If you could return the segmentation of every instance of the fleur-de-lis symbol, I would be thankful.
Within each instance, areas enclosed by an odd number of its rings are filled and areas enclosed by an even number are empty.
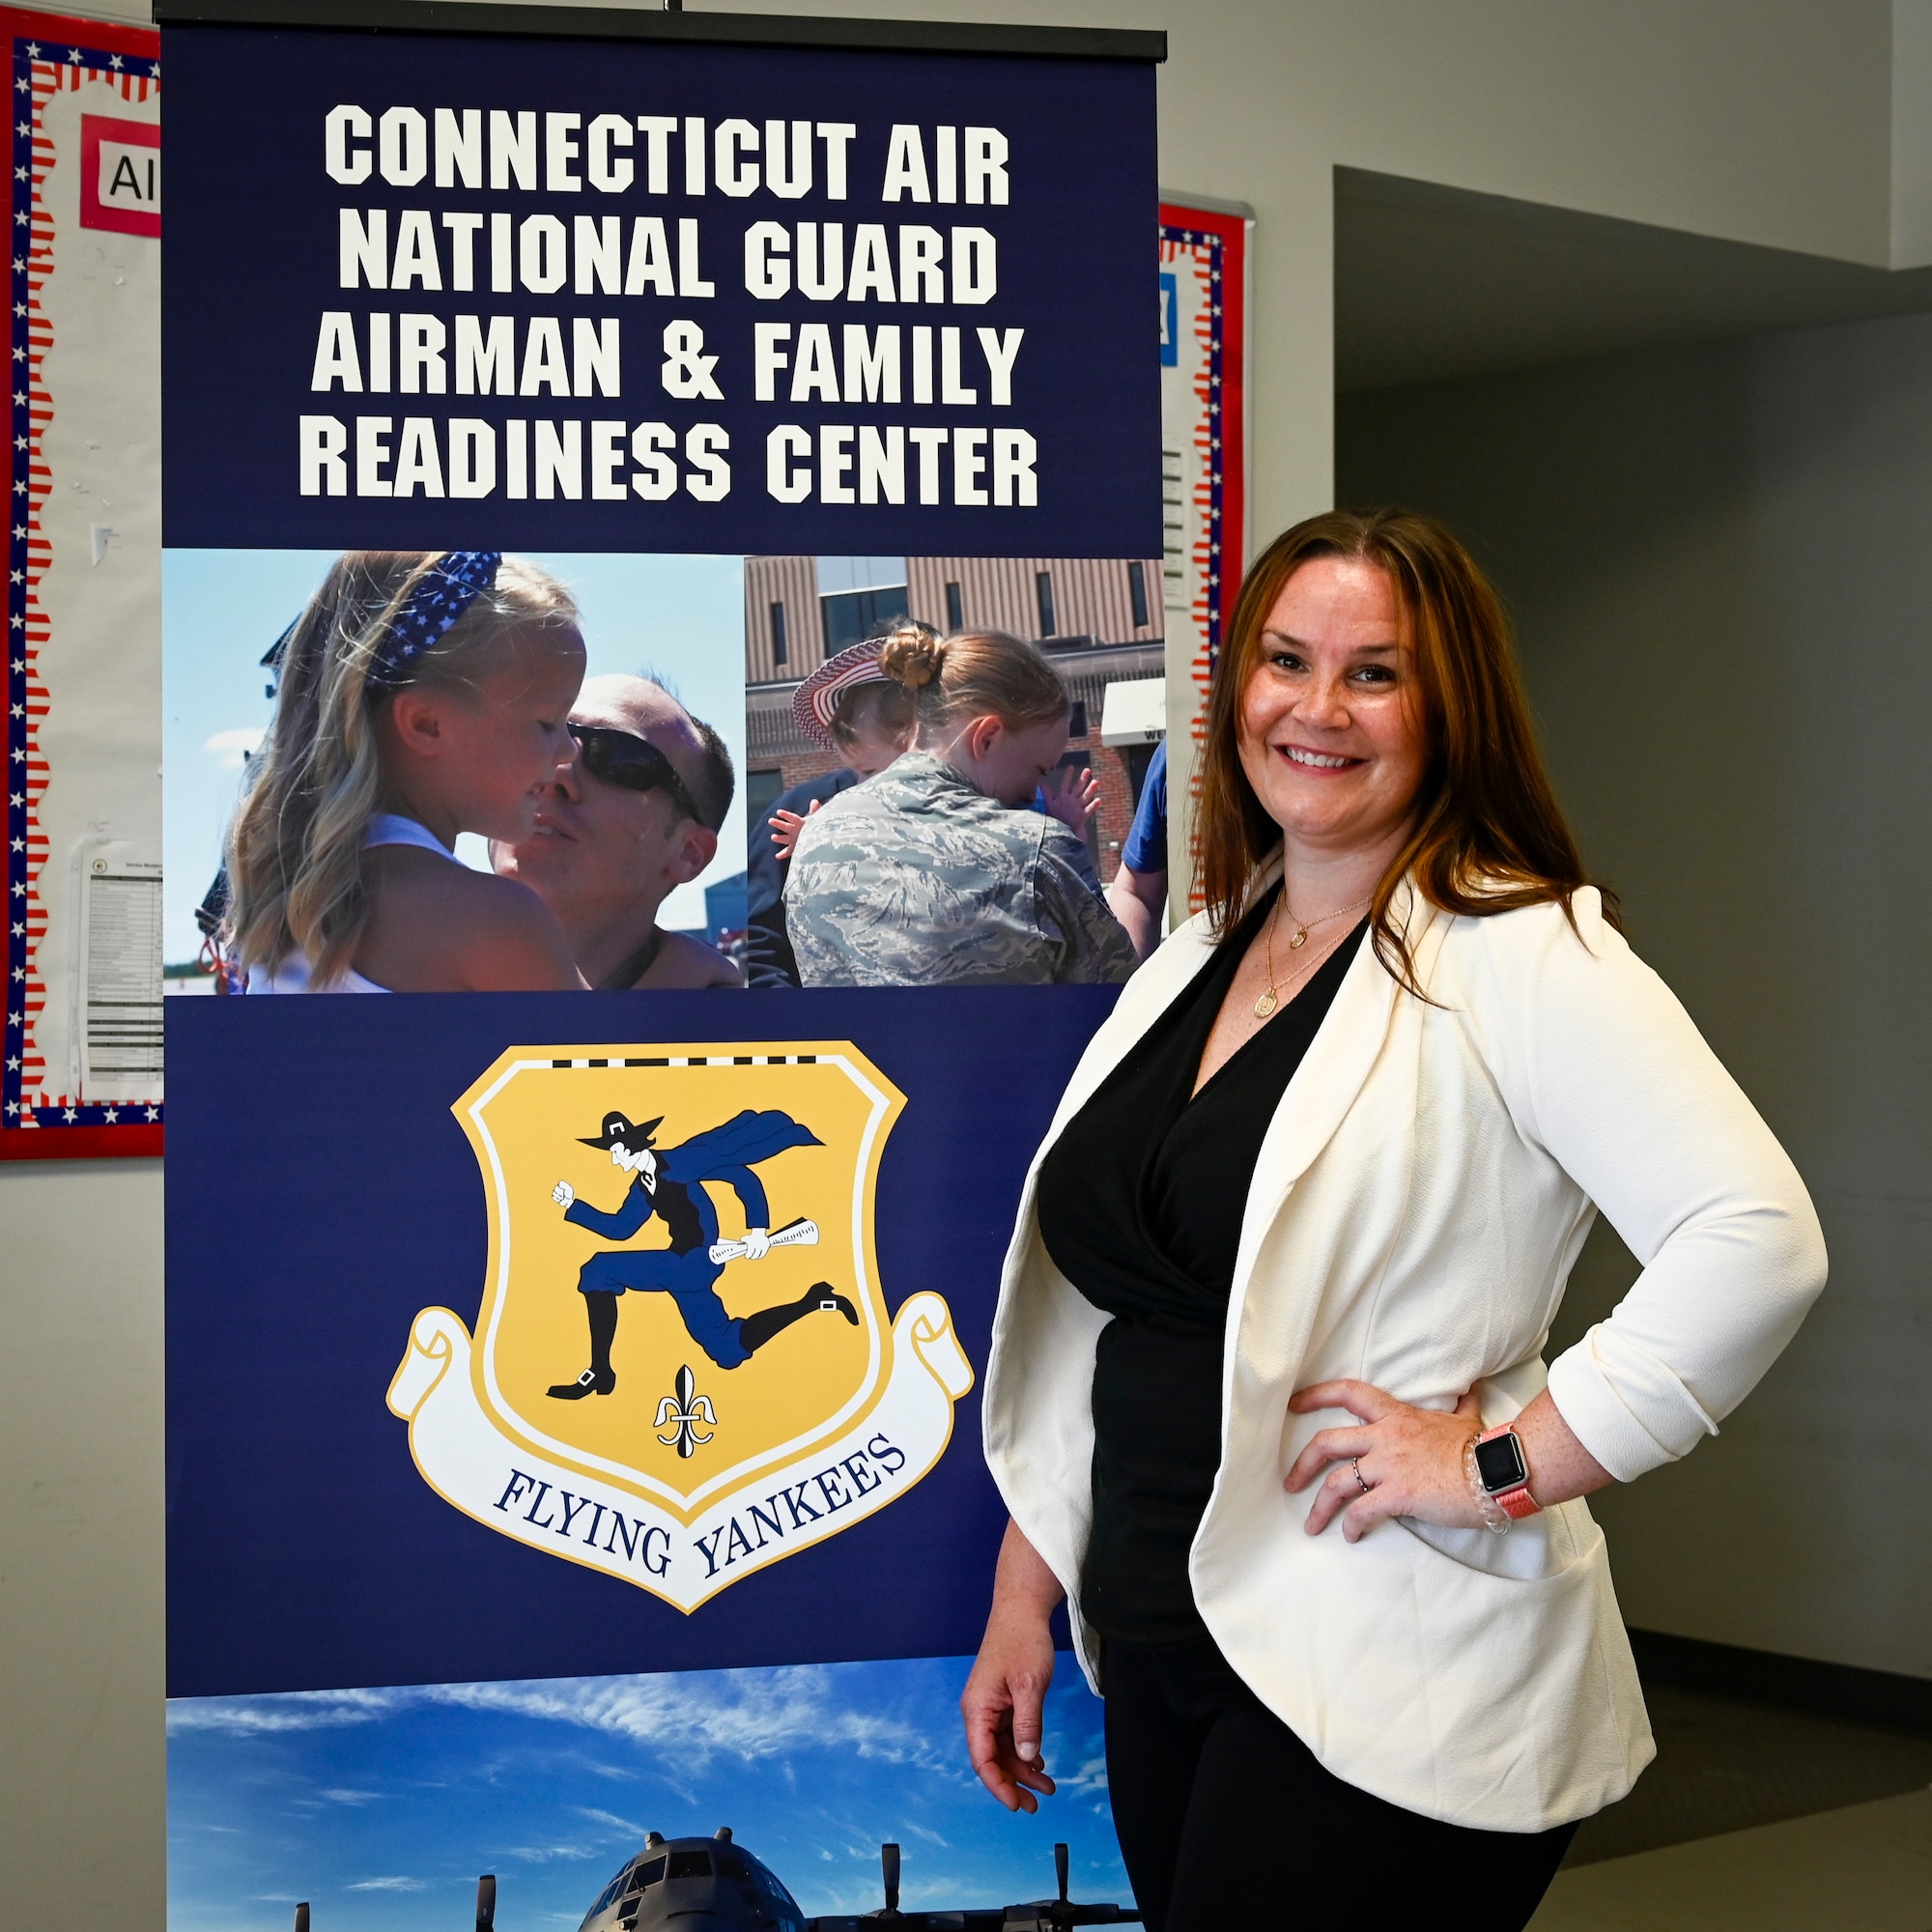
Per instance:
[[[693,1370],[687,1365],[679,1368],[675,1381],[675,1395],[663,1397],[659,1404],[654,1427],[661,1432],[669,1424],[672,1434],[659,1434],[658,1440],[668,1446],[674,1444],[681,1459],[689,1459],[697,1447],[710,1441],[717,1427],[717,1419],[709,1397],[696,1393]],[[704,1433],[697,1434],[696,1424],[708,1425]]]

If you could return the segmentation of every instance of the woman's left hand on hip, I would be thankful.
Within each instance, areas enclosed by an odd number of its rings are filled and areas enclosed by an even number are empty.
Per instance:
[[[1294,1494],[1319,1482],[1304,1525],[1309,1534],[1321,1534],[1339,1514],[1345,1539],[1353,1544],[1378,1523],[1404,1516],[1445,1526],[1481,1527],[1482,1521],[1463,1464],[1465,1446],[1482,1426],[1475,1390],[1465,1393],[1449,1412],[1410,1406],[1366,1381],[1337,1378],[1297,1391],[1288,1406],[1295,1414],[1341,1407],[1359,1418],[1360,1426],[1323,1429],[1300,1452],[1285,1479],[1285,1488]]]

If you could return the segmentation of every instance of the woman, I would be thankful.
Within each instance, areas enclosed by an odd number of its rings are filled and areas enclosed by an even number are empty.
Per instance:
[[[1519,1928],[1530,1918],[1579,1819],[1625,1794],[1654,1749],[1587,1493],[1681,1457],[1744,1397],[1792,1334],[1824,1280],[1823,1239],[1799,1176],[1666,989],[1631,952],[1582,867],[1538,758],[1496,600],[1454,537],[1422,517],[1331,513],[1294,527],[1261,556],[1241,592],[1208,712],[1199,833],[1206,913],[1173,936],[1133,981],[1078,1067],[1025,1193],[995,1327],[983,1415],[988,1459],[1011,1513],[985,1639],[962,1701],[974,1765],[1009,1808],[1054,1788],[1039,1756],[1041,1696],[1054,1665],[1048,1617],[1065,1592],[1082,1665],[1105,1695],[1109,1785],[1124,1857],[1150,1932],[1350,1916],[1378,1924]],[[1621,1306],[1546,1372],[1540,1351],[1598,1203],[1646,1267]]]
[[[805,985],[1018,984],[1123,981],[1136,964],[1130,942],[1099,897],[1079,877],[1080,840],[1058,817],[1023,809],[1056,767],[1066,739],[1070,704],[1056,672],[1037,649],[998,632],[959,633],[944,639],[908,623],[880,645],[878,669],[911,695],[918,720],[917,746],[877,777],[830,800],[800,827],[784,894],[787,927]]]

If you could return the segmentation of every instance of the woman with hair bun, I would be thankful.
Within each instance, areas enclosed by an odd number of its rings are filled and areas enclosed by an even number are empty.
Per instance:
[[[907,622],[879,645],[878,671],[909,695],[917,720],[917,745],[879,775],[830,800],[800,827],[785,892],[786,923],[805,985],[1120,983],[1137,962],[1125,932],[1079,875],[1083,848],[1067,825],[1026,808],[1065,749],[1070,705],[1057,673],[1038,649],[1000,632],[963,632],[944,639]]]

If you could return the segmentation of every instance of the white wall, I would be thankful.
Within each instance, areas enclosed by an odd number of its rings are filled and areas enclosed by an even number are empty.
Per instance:
[[[839,0],[838,14],[1165,28],[1172,55],[1160,78],[1162,185],[1249,204],[1257,211],[1255,531],[1270,532],[1327,504],[1332,485],[1332,168],[1347,165],[1690,231],[1878,265],[1890,260],[1890,7],[1886,0],[1200,0],[1181,8],[1154,0],[977,0],[966,6]],[[811,0],[735,0],[725,11],[818,14]]]
[[[1892,0],[1891,145],[1892,156],[1891,267],[1901,269],[1932,264],[1932,0]]]
[[[1329,501],[1332,478],[1332,168],[1340,163],[1857,261],[1886,263],[1892,245],[1891,7],[1883,0],[1056,0],[1046,8],[1005,0],[838,0],[853,14],[1168,27],[1174,54],[1161,78],[1163,183],[1256,208],[1255,528],[1264,534]],[[120,1926],[160,1923],[158,1175],[105,1167],[0,1173],[0,1291],[8,1396],[0,1435],[0,1707],[7,1719],[0,1821],[0,1928],[109,1917]],[[145,18],[143,0],[108,0],[77,11],[118,18]],[[748,0],[744,11],[824,13],[812,0]]]
[[[1926,1388],[1932,1385],[1932,1037],[1923,865],[1932,844],[1932,317],[1915,317],[1362,396],[1344,405],[1338,443],[1342,499],[1359,505],[1401,501],[1443,516],[1472,542],[1512,604],[1555,780],[1592,867],[1622,890],[1632,943],[1661,971],[1795,1156],[1819,1205],[1833,1257],[1828,1294],[1757,1395],[1682,1465],[1602,1498],[1621,1601],[1629,1621],[1655,1630],[1932,1677],[1932,1488],[1926,1483]],[[1596,1237],[1562,1331],[1577,1333],[1634,1271],[1619,1243]]]

